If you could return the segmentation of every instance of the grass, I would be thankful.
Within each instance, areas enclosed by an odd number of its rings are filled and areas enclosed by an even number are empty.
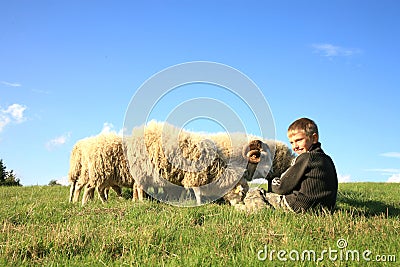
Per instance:
[[[251,214],[235,211],[231,206],[213,204],[192,208],[180,208],[161,203],[151,202],[137,203],[111,195],[109,203],[103,204],[97,199],[84,207],[77,204],[68,203],[69,188],[60,186],[0,187],[0,266],[224,266],[377,266],[395,266],[400,260],[398,245],[400,241],[400,184],[366,183],[340,184],[336,213],[332,214],[291,214],[267,209],[257,213]],[[370,261],[364,260],[361,254],[365,252]]]

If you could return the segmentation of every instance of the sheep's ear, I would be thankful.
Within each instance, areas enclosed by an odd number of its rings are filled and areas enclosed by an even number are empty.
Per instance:
[[[260,140],[255,139],[255,140],[250,141],[249,146],[251,151],[252,150],[262,150],[263,144],[264,143]]]
[[[248,152],[246,156],[249,162],[252,163],[259,163],[261,159],[261,152],[258,150],[252,150]]]

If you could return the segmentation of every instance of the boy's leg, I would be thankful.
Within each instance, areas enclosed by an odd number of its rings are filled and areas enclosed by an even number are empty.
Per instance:
[[[281,195],[275,193],[267,192],[263,195],[265,199],[270,205],[276,209],[280,209],[281,197]]]
[[[272,208],[272,206],[265,200],[264,195],[266,193],[264,189],[256,188],[251,188],[247,193],[243,201],[245,203],[243,204],[238,204],[234,205],[237,210],[240,210],[249,212],[253,212],[266,208]]]
[[[289,211],[293,212],[293,210],[288,204],[284,195],[280,195],[275,193],[266,193],[265,192],[264,197],[268,203],[274,207],[276,209],[281,209],[285,211]]]
[[[286,201],[284,196],[274,193],[267,193],[264,189],[258,188],[251,188],[246,195],[243,201],[245,205],[238,206],[235,208],[242,210],[249,211],[249,212],[253,211],[257,211],[264,208],[270,208],[281,209],[285,211],[293,211],[289,206]]]
[[[271,207],[264,197],[265,192],[266,193],[264,189],[256,188],[252,188],[247,192],[246,196],[243,201],[245,205],[245,210],[248,211],[257,211],[264,208],[269,208]]]

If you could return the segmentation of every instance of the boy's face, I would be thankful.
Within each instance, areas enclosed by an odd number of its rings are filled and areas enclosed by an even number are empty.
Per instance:
[[[309,151],[310,147],[314,144],[318,142],[318,135],[314,133],[311,137],[307,136],[305,132],[302,130],[298,130],[300,131],[289,132],[288,135],[289,141],[292,147],[292,150],[299,155],[305,152]]]

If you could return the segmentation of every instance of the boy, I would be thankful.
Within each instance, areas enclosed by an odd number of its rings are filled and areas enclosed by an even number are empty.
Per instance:
[[[261,189],[250,191],[244,200],[246,208],[246,210],[258,209],[262,206],[271,206],[289,211],[299,212],[309,210],[310,208],[319,207],[333,211],[336,203],[338,184],[336,169],[332,160],[321,148],[321,144],[318,140],[319,138],[317,125],[311,120],[307,118],[302,118],[293,122],[288,129],[288,137],[293,151],[298,155],[292,164],[280,178],[274,178],[272,182],[272,191],[275,193],[267,193]]]

